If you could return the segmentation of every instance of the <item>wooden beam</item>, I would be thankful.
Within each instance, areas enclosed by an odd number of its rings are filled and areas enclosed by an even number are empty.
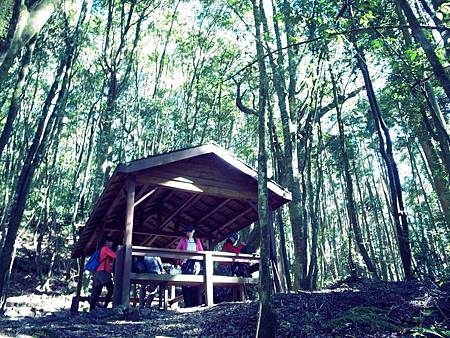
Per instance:
[[[127,178],[127,185],[126,208],[126,221],[124,241],[124,245],[131,245],[132,243],[133,222],[134,216],[134,209],[135,191],[136,179],[134,175],[130,174]]]
[[[122,272],[122,281],[121,299],[120,304],[129,306],[130,279],[132,258],[132,236],[133,230],[134,210],[135,194],[136,178],[134,174],[129,174],[127,177],[127,186],[126,209],[126,222],[124,240],[124,250]]]
[[[195,194],[193,195],[188,197],[179,208],[174,211],[162,224],[158,226],[159,227],[157,228],[162,230],[171,220],[179,214],[185,209],[190,206],[198,200],[201,196],[200,194]]]
[[[115,197],[113,201],[108,208],[108,209],[104,215],[103,220],[104,223],[110,216],[113,211],[121,200],[124,195],[125,191],[124,187],[123,189],[122,187],[119,192]]]
[[[173,240],[167,244],[167,247],[169,247],[173,245],[174,243],[179,241],[181,237],[181,236],[178,238]]]
[[[175,191],[173,189],[172,191],[168,191],[170,192],[165,196],[164,196],[162,200],[158,201],[156,208],[158,208],[162,205],[170,198],[171,198]],[[144,228],[145,228],[145,224],[154,216],[154,213],[149,216],[141,223],[141,227]],[[153,195],[154,196],[157,194]],[[149,203],[148,201],[147,204]]]
[[[185,209],[197,201],[201,196],[200,194],[195,194],[190,196],[185,200],[181,206],[177,208],[174,212],[165,219],[162,224],[158,226],[158,230],[162,230],[171,220],[179,214]],[[149,236],[143,243],[150,246],[156,239],[159,236],[157,235],[152,238],[152,236]]]
[[[204,273],[205,295],[205,305],[207,306],[211,306],[214,304],[213,299],[213,272],[214,274],[213,259],[210,251],[205,253],[204,265],[205,269]]]
[[[157,187],[152,189],[141,197],[137,197],[137,199],[134,204],[134,208],[135,207],[145,200],[147,198],[155,193],[159,188]]]
[[[166,187],[166,188],[191,192],[196,193],[203,193],[209,195],[235,199],[244,200],[257,200],[257,196],[256,189],[248,189],[235,185],[219,183],[212,180],[202,179],[187,176],[179,177],[169,177],[172,175],[167,175],[159,174],[164,177],[138,175],[137,182],[140,184],[152,184]]]
[[[204,220],[208,218],[217,211],[227,204],[232,199],[226,199],[220,203],[215,207],[211,210],[205,215],[203,217],[196,221],[197,224],[201,224]]]
[[[203,260],[204,256],[207,251],[193,251],[180,250],[161,248],[157,248],[138,246],[133,246],[133,256],[158,256],[164,258],[190,259]],[[238,254],[226,252],[218,251],[208,251],[212,255],[214,262],[233,262],[250,263],[254,262],[256,263],[260,261],[260,257],[252,254]]]
[[[158,282],[167,282],[167,285],[204,285],[204,276],[200,275],[185,275],[181,274],[177,275],[161,274],[139,273],[131,273],[131,280],[135,281],[144,280],[150,280]],[[254,285],[258,284],[258,278],[240,277],[228,276],[212,275],[211,280],[214,285],[225,286],[248,285]]]
[[[246,209],[242,212],[237,215],[231,219],[226,223],[218,228],[214,231],[213,230],[213,234],[215,234],[217,233],[228,226],[233,223],[238,219],[245,215],[251,211],[253,211],[253,208],[249,208],[247,209]]]
[[[157,235],[163,237],[176,238],[180,238],[183,234],[172,232],[167,232],[163,231],[159,232],[145,232],[133,231],[133,234],[140,235],[147,235],[145,236],[153,235]],[[207,239],[206,237],[202,237],[196,236],[196,238],[201,239]]]
[[[141,235],[145,236],[154,235],[158,235],[162,237],[166,237],[179,239],[183,234],[174,232],[166,232],[162,231],[157,233],[155,232],[134,231],[133,231],[133,235]],[[108,232],[112,233],[116,233],[121,231],[123,230],[117,229],[109,229]],[[195,237],[201,240],[205,240],[209,238],[202,236],[201,236],[197,236]]]

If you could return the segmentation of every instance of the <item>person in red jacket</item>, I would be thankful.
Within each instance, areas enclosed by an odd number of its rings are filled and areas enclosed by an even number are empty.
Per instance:
[[[238,232],[234,232],[230,234],[229,234],[227,239],[223,246],[222,247],[222,251],[225,252],[229,252],[238,254],[247,245],[244,243],[239,243],[238,245],[239,239],[239,234]]]
[[[244,248],[245,250],[246,244],[244,243],[239,243],[239,236],[238,232],[234,232],[227,235],[227,238],[220,251],[233,253],[237,254],[241,253]],[[216,287],[215,290],[215,302],[217,303],[225,301],[234,301],[233,290],[226,287]],[[235,264],[226,262],[222,262],[218,265],[217,274],[225,276],[231,276],[236,275],[236,272],[239,267],[239,263]]]
[[[94,273],[92,278],[93,280],[93,286],[91,294],[90,303],[90,311],[94,310],[97,305],[97,302],[100,295],[104,286],[106,287],[107,293],[105,297],[105,301],[103,307],[106,308],[111,300],[113,294],[112,269],[112,263],[115,258],[116,260],[116,253],[112,250],[113,242],[110,238],[106,238],[100,252],[99,258],[100,264],[96,271]]]

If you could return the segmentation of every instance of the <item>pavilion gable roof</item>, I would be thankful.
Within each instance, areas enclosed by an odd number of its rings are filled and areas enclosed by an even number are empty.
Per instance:
[[[195,223],[199,237],[213,239],[220,242],[228,232],[240,230],[257,220],[257,172],[227,151],[215,144],[207,144],[201,146],[184,149],[133,161],[125,164],[119,164],[95,206],[85,226],[80,233],[80,238],[72,254],[74,258],[90,253],[95,250],[96,232],[102,232],[114,236],[118,239],[122,238],[125,221],[126,189],[127,176],[132,175],[136,176],[136,188],[133,235],[133,245],[138,245],[173,248],[178,240],[184,226]],[[268,185],[270,207],[274,210],[292,199],[290,193],[274,182],[269,180]]]

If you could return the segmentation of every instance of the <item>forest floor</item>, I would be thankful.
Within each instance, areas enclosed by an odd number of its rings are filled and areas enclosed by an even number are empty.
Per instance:
[[[274,297],[273,304],[278,318],[277,329],[277,337],[450,337],[450,290],[422,282],[385,282],[369,280],[358,280],[351,282],[347,280],[327,289],[311,292],[300,292],[285,294],[278,294]],[[258,307],[258,302],[222,303],[209,308],[203,307],[162,311],[153,308],[140,310],[133,308],[99,309],[91,313],[82,311],[77,315],[71,316],[69,312],[71,296],[31,293],[9,297],[6,315],[0,318],[0,337],[156,337],[253,337],[255,333]]]

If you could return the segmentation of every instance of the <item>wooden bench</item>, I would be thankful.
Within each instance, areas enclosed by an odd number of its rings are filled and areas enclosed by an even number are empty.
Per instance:
[[[259,263],[260,260],[258,256],[246,254],[237,254],[225,252],[211,251],[204,251],[196,252],[155,248],[134,246],[131,248],[133,256],[150,256],[180,260],[185,259],[192,259],[204,262],[204,274],[200,275],[181,275],[138,273],[134,273],[128,272],[129,282],[129,286],[122,285],[121,280],[118,276],[122,276],[125,272],[118,267],[126,265],[117,263],[123,261],[125,254],[122,246],[117,252],[117,259],[114,280],[115,294],[113,297],[113,303],[118,304],[116,291],[119,297],[125,292],[128,296],[133,284],[151,283],[160,285],[159,301],[162,308],[167,309],[167,303],[175,303],[175,295],[172,295],[172,300],[168,300],[167,293],[167,287],[172,286],[203,286],[205,291],[205,302],[207,306],[213,305],[213,300],[214,286],[225,287],[235,287],[242,291],[245,285],[256,285],[260,282],[258,278],[236,277],[228,276],[214,275],[214,262],[239,263]],[[88,301],[90,297],[81,297],[81,283],[78,283],[77,293],[72,302],[72,311],[77,312],[79,301]],[[128,270],[131,271],[131,262],[129,262]],[[81,260],[81,266],[84,266],[84,260]],[[82,273],[78,279],[82,278]],[[136,302],[135,297],[132,302]]]
[[[165,274],[133,273],[130,274],[130,284],[151,281],[152,283],[159,282],[160,288],[160,303],[163,298],[164,304],[159,303],[163,308],[167,308],[166,299],[166,290],[168,286],[204,286],[205,294],[205,302],[208,307],[213,304],[213,286],[228,287],[236,287],[242,290],[247,285],[256,285],[260,282],[258,278],[239,277],[229,276],[214,275],[213,267],[215,262],[238,263],[259,263],[260,260],[258,256],[246,254],[237,254],[225,252],[213,251],[207,251],[193,252],[177,250],[142,247],[133,246],[132,251],[132,256],[149,256],[176,259],[194,259],[204,262],[204,275],[184,275],[180,274],[176,275]]]
[[[130,278],[131,285],[136,284],[147,283],[158,284],[159,288],[159,308],[162,309],[167,310],[168,306],[182,300],[182,296],[176,296],[173,294],[169,300],[168,293],[168,287],[175,286],[203,286],[204,284],[205,276],[201,275],[186,275],[178,274],[180,275],[160,274],[162,275],[145,273],[131,273]],[[241,295],[243,292],[243,287],[247,285],[257,285],[259,281],[255,278],[225,276],[213,275],[212,278],[212,282],[214,286],[227,287],[237,287]]]

